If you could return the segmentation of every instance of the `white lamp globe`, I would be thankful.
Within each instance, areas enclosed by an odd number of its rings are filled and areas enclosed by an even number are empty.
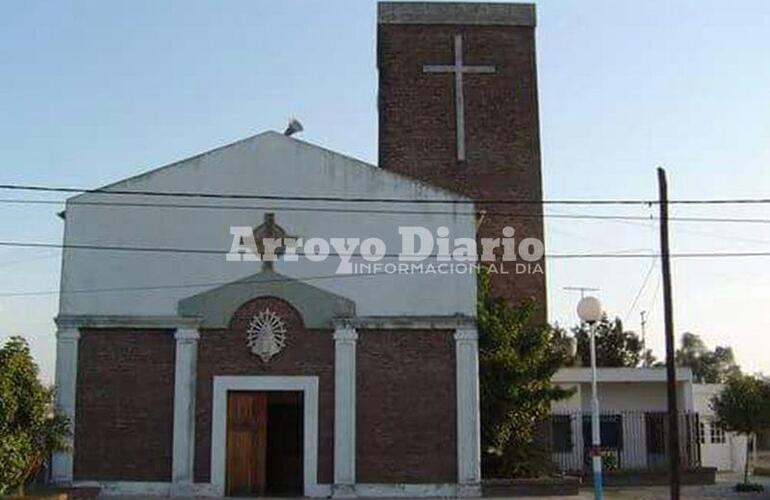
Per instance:
[[[596,298],[592,296],[587,296],[580,300],[577,307],[577,314],[581,320],[589,324],[597,322],[602,318],[602,309],[600,301]]]

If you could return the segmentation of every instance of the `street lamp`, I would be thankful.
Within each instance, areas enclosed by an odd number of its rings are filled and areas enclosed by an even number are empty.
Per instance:
[[[581,299],[577,307],[577,312],[580,319],[589,325],[590,349],[590,356],[592,380],[591,412],[592,440],[591,450],[595,499],[603,500],[602,471],[602,462],[600,450],[601,443],[600,432],[600,421],[597,382],[596,352],[595,339],[595,326],[602,316],[602,310],[600,301],[596,297],[588,296]]]

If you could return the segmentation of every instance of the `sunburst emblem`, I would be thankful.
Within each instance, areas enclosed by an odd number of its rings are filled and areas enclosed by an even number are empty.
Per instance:
[[[285,347],[287,335],[286,323],[276,314],[267,307],[258,314],[253,316],[247,329],[247,345],[253,354],[257,355],[266,363],[277,354]]]

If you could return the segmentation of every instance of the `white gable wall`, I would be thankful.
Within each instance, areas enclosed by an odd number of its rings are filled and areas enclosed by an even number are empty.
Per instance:
[[[261,264],[252,262],[226,262],[224,253],[231,247],[230,226],[256,226],[262,223],[265,212],[275,212],[276,222],[294,237],[379,237],[386,242],[389,254],[402,251],[398,225],[421,225],[433,230],[442,225],[450,228],[450,237],[475,237],[475,223],[470,204],[429,204],[337,203],[310,201],[277,201],[86,194],[71,199],[67,207],[65,243],[130,247],[153,247],[220,250],[222,254],[158,253],[65,249],[63,256],[60,313],[64,315],[175,315],[178,300],[258,272]],[[275,133],[269,132],[110,186],[117,190],[226,193],[269,195],[456,200],[465,198],[405,178],[358,161]],[[277,262],[276,271],[356,301],[358,315],[475,315],[475,277],[471,275],[415,275],[335,276],[337,258],[315,264],[301,257],[298,263]],[[114,202],[260,207],[252,209],[173,208],[77,205],[78,202]],[[315,211],[286,211],[286,207],[318,209],[331,208],[453,212],[449,214],[419,215],[384,213],[346,213]]]

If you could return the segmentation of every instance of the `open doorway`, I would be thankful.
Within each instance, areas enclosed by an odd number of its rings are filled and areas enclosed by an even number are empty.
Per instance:
[[[226,495],[231,496],[302,496],[303,474],[303,400],[301,391],[228,391],[227,403]]]

